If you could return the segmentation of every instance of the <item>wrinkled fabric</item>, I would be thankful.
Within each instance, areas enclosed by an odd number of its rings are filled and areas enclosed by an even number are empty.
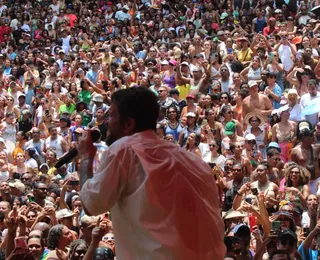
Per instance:
[[[81,191],[81,196],[84,206],[90,213],[95,215],[103,213],[111,208],[112,217],[117,249],[117,259],[153,259],[213,260],[223,259],[225,254],[225,247],[223,241],[224,226],[220,216],[217,188],[209,166],[194,155],[167,141],[161,140],[150,130],[117,140],[105,153],[102,163],[94,177],[86,182]]]

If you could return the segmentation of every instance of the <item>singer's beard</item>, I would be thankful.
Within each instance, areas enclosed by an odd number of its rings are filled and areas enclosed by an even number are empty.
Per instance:
[[[114,134],[108,129],[107,132],[106,139],[106,143],[109,147],[111,145],[120,138],[122,138]]]

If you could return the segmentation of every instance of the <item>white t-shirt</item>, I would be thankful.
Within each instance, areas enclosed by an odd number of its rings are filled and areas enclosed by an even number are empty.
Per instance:
[[[309,93],[303,94],[300,100],[300,105],[301,103],[302,108],[306,107],[307,104],[312,100],[320,97],[320,93],[318,91],[317,96],[313,97],[311,97]],[[317,123],[318,121],[318,113],[316,113],[314,114],[305,116],[306,120],[308,120],[314,127]]]
[[[293,65],[294,63],[291,58],[291,54],[292,54],[290,47],[287,45],[285,45],[281,44],[278,50],[279,58],[281,59],[283,66],[284,64],[284,69],[285,71],[289,71]]]

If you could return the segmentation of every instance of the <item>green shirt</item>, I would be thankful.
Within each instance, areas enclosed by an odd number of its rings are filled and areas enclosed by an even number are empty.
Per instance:
[[[66,111],[70,113],[70,115],[75,111],[76,107],[74,104],[70,104],[69,108],[68,106],[64,104],[65,105],[61,105],[59,108],[59,114],[61,114]]]

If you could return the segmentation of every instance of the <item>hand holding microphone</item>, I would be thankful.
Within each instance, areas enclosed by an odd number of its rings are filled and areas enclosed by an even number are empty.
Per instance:
[[[97,148],[92,144],[100,139],[101,135],[99,130],[95,129],[89,129],[85,131],[79,139],[79,143],[75,146],[77,147],[72,149],[69,152],[59,159],[55,166],[55,168],[59,168],[63,165],[72,161],[78,154],[82,158],[91,158],[93,159],[96,153]]]

